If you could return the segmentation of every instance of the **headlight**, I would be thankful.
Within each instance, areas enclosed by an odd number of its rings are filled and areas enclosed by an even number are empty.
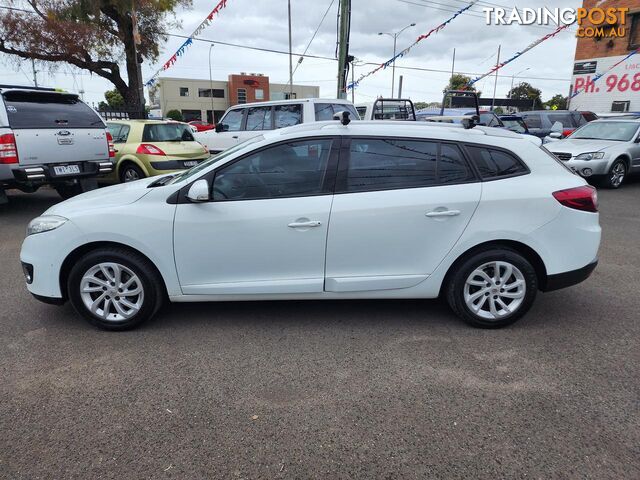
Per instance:
[[[600,159],[604,158],[604,152],[591,152],[589,153],[585,153],[581,154],[576,157],[577,160],[591,160]]]
[[[39,233],[50,231],[58,228],[69,220],[61,216],[51,215],[47,215],[34,218],[28,225],[26,234],[28,236]]]

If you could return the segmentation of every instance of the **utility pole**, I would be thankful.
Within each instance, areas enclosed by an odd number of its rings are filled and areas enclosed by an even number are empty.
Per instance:
[[[136,16],[134,0],[131,0],[131,17],[132,25],[133,49],[134,57],[136,60],[136,74],[138,87],[139,107],[138,105],[140,118],[146,118],[145,109],[144,84],[143,83],[141,67],[141,58],[138,53],[137,48],[141,41],[137,23],[137,16]]]
[[[355,80],[355,56],[351,63],[351,86],[352,84],[351,93],[352,98],[351,102],[355,104],[355,88],[354,84]]]
[[[338,59],[338,70],[337,93],[337,98],[343,99],[347,99],[346,88],[346,71],[349,48],[349,43],[351,4],[351,0],[340,0],[339,12]]]
[[[403,77],[401,74],[399,77],[398,98],[402,98]]]
[[[495,106],[495,99],[497,88],[498,75],[498,71],[496,68],[496,74],[494,84],[493,98],[492,99],[491,111],[493,111]],[[498,67],[500,63],[500,59],[501,45],[499,45],[497,54],[497,58],[496,67]]]
[[[451,73],[451,77],[453,78],[455,71],[455,64],[456,54],[456,50],[454,47],[453,51],[452,68]]]
[[[293,87],[292,83],[293,71],[292,48],[292,34],[291,11],[291,0],[288,0],[288,30],[289,52],[289,98],[293,98]]]
[[[34,86],[37,87],[38,87],[37,76],[37,71],[36,71],[34,59],[31,59],[32,68],[33,74],[33,78]]]
[[[210,85],[211,107],[211,124],[215,124],[214,111],[214,107],[213,86],[212,76],[211,61],[211,55],[212,49],[214,46],[213,42],[210,44],[209,53],[209,69]]]
[[[395,90],[395,59],[397,52],[397,37],[407,29],[411,27],[416,26],[416,23],[412,23],[406,26],[398,32],[379,32],[378,35],[387,35],[393,38],[394,42],[393,54],[392,71],[392,82],[391,97],[393,97]]]

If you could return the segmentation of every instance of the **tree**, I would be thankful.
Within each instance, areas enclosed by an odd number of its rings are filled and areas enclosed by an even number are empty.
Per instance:
[[[142,89],[137,75],[138,63],[144,60],[155,61],[159,54],[159,45],[166,40],[166,32],[178,24],[168,17],[179,6],[189,6],[192,0],[135,0],[139,45],[134,43],[135,28],[131,12],[134,0],[26,0],[32,11],[27,12],[5,9],[0,11],[0,52],[15,56],[19,59],[30,59],[46,62],[65,62],[109,80],[115,87],[128,107],[141,108],[144,103],[141,93]],[[119,63],[124,59],[126,75],[121,72]],[[9,1],[21,8],[25,3],[15,0]]]
[[[445,93],[449,90],[468,90],[473,92],[477,92],[475,86],[468,86],[469,82],[472,81],[470,77],[460,74],[455,74],[451,76],[448,84],[442,92]]]
[[[522,82],[510,90],[508,95],[510,99],[527,100],[531,100],[533,109],[542,109],[541,91],[533,86],[526,82]]]
[[[544,106],[552,110],[563,110],[567,109],[567,98],[560,94],[555,94],[551,99],[544,103]]]
[[[105,92],[104,96],[107,102],[108,106],[114,109],[123,108],[125,104],[124,100],[121,94],[115,89]]]
[[[177,121],[183,121],[183,117],[181,111],[176,109],[174,109],[167,112],[166,117],[172,120]]]

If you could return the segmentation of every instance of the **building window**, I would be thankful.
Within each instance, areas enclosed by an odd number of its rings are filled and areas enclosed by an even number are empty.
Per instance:
[[[238,88],[240,89],[237,89],[237,100],[238,104],[242,104],[247,103],[247,94],[246,89],[242,88]]]
[[[255,92],[255,99],[258,100],[264,100],[264,90],[262,89],[256,89]]]
[[[189,88],[187,87],[180,87],[179,89],[179,93],[181,97],[188,97],[189,95]]]
[[[205,97],[224,98],[224,89],[199,88],[198,91],[198,96],[201,97]]]
[[[297,93],[295,92],[288,92],[284,94],[285,101],[286,100],[293,99],[297,99]]]
[[[183,109],[181,111],[183,118],[184,121],[187,122],[197,120],[201,120],[201,111],[199,110],[187,110]]]
[[[629,41],[628,50],[635,50],[640,48],[640,12],[633,15],[629,15],[626,23],[630,25],[628,33],[629,37]]]

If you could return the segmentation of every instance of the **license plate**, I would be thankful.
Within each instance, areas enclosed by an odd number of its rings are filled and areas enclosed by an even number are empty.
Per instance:
[[[198,161],[194,160],[190,161],[184,161],[183,163],[184,167],[186,167],[188,168],[196,166],[198,163]]]
[[[57,175],[65,175],[76,174],[80,173],[80,167],[77,165],[69,165],[67,166],[54,166],[54,173]]]

